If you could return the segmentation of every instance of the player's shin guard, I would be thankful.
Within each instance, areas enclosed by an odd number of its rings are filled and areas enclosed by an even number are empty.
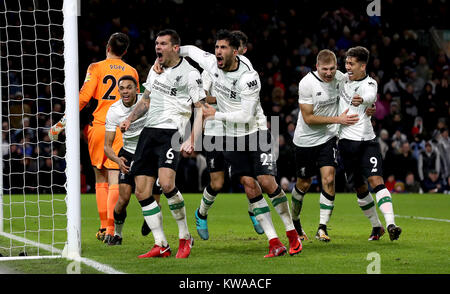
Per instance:
[[[392,224],[396,225],[395,224],[395,220],[392,202],[392,198],[390,193],[387,189],[384,184],[382,184],[374,188],[374,192],[376,193],[376,198],[378,206],[381,212],[383,213],[387,227]]]
[[[269,240],[274,238],[278,238],[277,234],[274,227],[271,216],[270,209],[266,201],[262,195],[261,195],[249,200],[252,205],[254,214],[256,218],[260,224]]]
[[[97,183],[95,184],[96,190],[96,200],[98,212],[100,220],[100,228],[102,228],[106,229],[107,225],[107,210],[108,188],[108,183],[104,182],[106,183]]]
[[[295,186],[294,187],[292,191],[292,196],[291,209],[292,219],[295,220],[299,220],[300,215],[302,207],[304,197],[306,193],[300,190]]]
[[[376,209],[375,203],[371,194],[368,190],[367,192],[359,195],[357,195],[358,199],[358,203],[364,214],[369,220],[371,223],[372,227],[382,227],[382,225],[378,216]]]
[[[334,195],[330,195],[324,191],[322,191],[320,195],[320,219],[319,224],[326,225],[327,225],[328,222],[332,214],[332,212],[334,208],[334,201],[335,197]]]
[[[126,209],[122,209],[124,210],[120,213],[117,213],[114,209],[114,235],[116,235],[120,237],[122,237],[122,231],[125,221],[127,214]]]
[[[113,185],[109,185],[108,191],[107,210],[107,226],[106,235],[113,235],[114,233],[114,209],[119,197],[119,187],[118,183]]]
[[[203,216],[207,216],[208,212],[208,211],[213,204],[215,200],[218,193],[218,191],[213,190],[209,184],[204,190],[203,192],[203,196],[201,201],[199,209],[199,213]]]
[[[144,200],[138,201],[141,206],[144,218],[147,223],[153,234],[156,245],[163,247],[167,247],[168,243],[165,235],[163,229],[163,219],[161,210],[154,198],[151,196]]]
[[[168,201],[169,208],[173,216],[177,223],[179,230],[179,239],[186,239],[186,240],[190,239],[190,235],[187,224],[185,204],[182,195],[176,187],[170,192],[165,194]]]
[[[285,227],[286,231],[290,231],[295,229],[294,226],[290,212],[289,205],[287,198],[284,191],[282,190],[280,186],[278,186],[274,193],[268,195],[271,201],[273,206],[281,218]]]

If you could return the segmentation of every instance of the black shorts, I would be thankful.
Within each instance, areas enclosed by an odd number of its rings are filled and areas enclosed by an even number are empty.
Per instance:
[[[126,174],[119,172],[119,184],[126,184],[132,186],[132,190],[136,189],[135,188],[135,183],[134,178],[130,173]],[[134,158],[134,154],[130,153],[122,148],[121,149],[118,154],[118,157],[123,157],[127,159],[127,165],[132,165],[133,163]],[[162,193],[162,189],[159,183],[159,179],[158,178],[153,186],[153,189],[152,194],[155,195],[161,195]]]
[[[218,148],[211,148],[205,149],[205,155],[207,163],[208,172],[210,173],[222,171],[225,171],[226,166],[223,152],[224,148],[223,147],[224,137],[214,136],[205,136],[204,139],[205,144],[210,143],[215,146],[215,144],[219,144]]]
[[[340,157],[341,157],[346,177],[349,184],[359,187],[365,183],[367,178],[373,176],[383,176],[382,165],[382,157],[380,147],[378,141],[375,139],[368,141],[356,141],[345,139],[341,139],[338,144]]]
[[[329,140],[321,145],[310,147],[301,147],[295,146],[295,154],[296,172],[296,176],[303,179],[307,179],[310,178],[318,173],[320,168],[326,166],[330,166],[337,167],[337,139],[338,138],[334,137]]]
[[[163,167],[172,169],[176,171],[178,166],[180,153],[179,150],[175,150],[172,146],[172,137],[180,138],[177,130],[171,129],[145,128],[141,132],[135,153],[135,159],[133,164],[131,165],[130,172],[133,176],[142,175],[147,175],[157,177],[158,175],[158,169]]]
[[[259,131],[244,137],[226,137],[225,140],[226,144],[224,154],[225,162],[230,165],[230,175],[233,177],[250,176],[255,178],[261,175],[277,175],[277,170],[276,159],[273,152],[274,151],[271,147],[271,136],[269,131]]]

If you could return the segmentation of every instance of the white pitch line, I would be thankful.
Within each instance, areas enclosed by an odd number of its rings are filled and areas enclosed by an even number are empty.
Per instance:
[[[440,219],[428,217],[424,217],[410,216],[395,215],[395,217],[406,218],[416,219],[421,220],[427,220],[443,222],[449,222],[450,224],[450,220],[448,219]]]
[[[38,243],[25,238],[20,237],[15,235],[3,232],[0,232],[0,235],[5,237],[11,239],[36,247],[38,247],[50,252],[59,254],[59,256],[41,256],[43,257],[35,256],[31,256],[9,257],[4,257],[0,258],[0,260],[21,260],[28,259],[51,258],[62,258],[62,250],[53,247],[49,245],[43,244]],[[106,274],[125,274],[125,273],[118,271],[113,268],[109,266],[87,258],[82,257],[74,261],[80,261],[89,266],[97,270]]]

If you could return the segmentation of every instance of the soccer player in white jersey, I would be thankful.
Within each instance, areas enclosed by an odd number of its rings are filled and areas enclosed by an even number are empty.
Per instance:
[[[114,209],[114,236],[107,235],[104,242],[110,245],[122,245],[122,231],[127,214],[126,211],[134,186],[134,179],[129,173],[129,169],[134,159],[134,155],[139,136],[144,126],[147,116],[143,116],[131,124],[129,130],[122,135],[123,146],[116,156],[112,146],[116,135],[116,129],[122,121],[128,117],[141,97],[137,92],[138,85],[136,79],[129,74],[120,78],[118,82],[118,89],[121,99],[110,106],[107,113],[105,123],[105,142],[104,147],[105,155],[111,160],[117,163],[120,171],[119,176],[119,197]],[[152,194],[158,203],[162,192],[157,180],[153,188]],[[147,235],[150,231],[145,219],[141,231],[143,235]]]
[[[360,119],[355,125],[341,126],[338,145],[340,154],[342,158],[347,181],[355,188],[358,198],[358,202],[363,211],[371,221],[373,229],[370,238],[378,239],[386,232],[375,214],[376,210],[373,198],[368,188],[367,181],[375,194],[378,207],[384,216],[389,236],[392,241],[398,239],[402,230],[395,223],[391,193],[385,187],[382,175],[382,158],[379,145],[374,132],[370,119],[365,113],[365,109],[377,100],[377,82],[366,74],[366,67],[369,61],[369,52],[365,47],[357,46],[347,50],[345,66],[347,72],[340,84],[340,110],[349,108],[348,114],[358,113]]]
[[[209,239],[209,235],[207,219],[209,209],[211,208],[219,192],[223,188],[226,165],[222,150],[217,150],[205,151],[206,160],[210,178],[210,184],[204,189],[202,199],[199,207],[195,212],[196,225],[197,231],[200,237],[205,240]],[[213,145],[224,141],[223,121],[207,120],[204,125],[204,142]],[[240,42],[240,46],[238,49],[238,53],[241,59],[247,59],[242,56],[247,50],[246,46],[248,38],[242,31],[233,31],[232,33],[236,35]],[[212,83],[212,79],[206,70],[202,72],[203,86],[207,95],[210,95]],[[263,234],[264,231],[255,217],[253,213],[250,201],[248,207],[248,212],[254,228],[258,234]],[[216,100],[214,96],[207,96],[206,101],[211,105],[217,109]],[[245,60],[246,64],[252,67],[250,61]]]
[[[231,165],[231,175],[237,177],[244,188],[248,198],[252,204],[254,213],[269,240],[269,253],[264,257],[274,257],[286,254],[286,249],[279,239],[273,225],[269,207],[262,194],[262,189],[267,193],[285,226],[290,245],[289,251],[291,255],[298,254],[302,249],[301,241],[293,225],[286,196],[275,180],[276,166],[273,154],[268,150],[262,150],[261,145],[267,142],[270,137],[267,127],[263,130],[258,124],[260,116],[260,102],[259,98],[260,84],[258,73],[250,68],[238,55],[239,40],[227,30],[222,30],[217,33],[215,49],[215,56],[194,46],[181,46],[180,55],[187,55],[195,61],[205,70],[209,72],[213,82],[211,94],[216,97],[219,111],[207,104],[204,108],[205,118],[211,118],[224,122],[226,140],[225,160]],[[265,138],[266,142],[260,142]]]
[[[179,159],[180,151],[192,148],[191,137],[184,142],[180,149],[174,148],[184,134],[184,130],[191,116],[193,103],[201,112],[201,105],[199,101],[205,97],[200,73],[178,54],[180,43],[179,35],[173,30],[163,30],[158,33],[155,43],[155,49],[158,63],[164,68],[164,73],[158,74],[151,68],[145,85],[146,89],[141,100],[125,121],[121,123],[121,131],[127,132],[131,123],[147,113],[145,126],[140,135],[135,154],[135,160],[129,171],[135,178],[136,189],[135,193],[141,205],[144,217],[153,234],[155,244],[152,249],[145,254],[139,256],[139,258],[170,256],[171,252],[167,239],[164,233],[162,221],[162,213],[151,192],[157,176],[163,192],[167,199],[171,212],[177,223],[179,231],[179,247],[175,258],[188,258],[193,244],[193,239],[188,229],[186,217],[186,210],[182,194],[175,185],[175,177]],[[194,122],[194,126],[198,123]]]
[[[335,54],[327,48],[318,52],[316,64],[317,71],[308,73],[299,83],[299,103],[300,113],[295,131],[294,138],[297,181],[292,191],[292,215],[294,224],[301,238],[308,239],[301,226],[300,216],[303,200],[312,182],[312,176],[320,172],[322,188],[320,195],[320,218],[316,238],[321,241],[330,241],[327,230],[327,224],[330,219],[334,206],[335,192],[335,171],[337,164],[337,144],[338,124],[349,125],[358,122],[358,115],[347,115],[348,109],[338,115],[338,102],[339,80],[343,78],[343,73],[337,70],[337,62]]]

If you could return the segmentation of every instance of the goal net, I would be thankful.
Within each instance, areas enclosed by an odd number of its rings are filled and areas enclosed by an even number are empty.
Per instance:
[[[41,0],[24,0],[14,1],[0,0],[0,61],[2,136],[1,186],[0,197],[0,259],[7,258],[77,257],[80,253],[79,172],[78,81],[77,36],[76,26],[77,1]],[[66,113],[67,123],[66,132],[60,136],[58,141],[50,141],[48,134],[50,127],[60,119]]]

